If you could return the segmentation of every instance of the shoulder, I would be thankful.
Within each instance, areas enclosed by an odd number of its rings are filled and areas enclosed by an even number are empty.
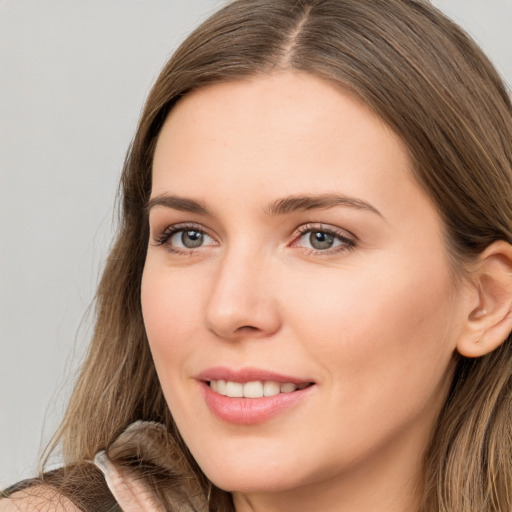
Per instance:
[[[81,510],[68,499],[50,487],[43,485],[37,485],[16,492],[8,497],[0,498],[0,512],[81,512]]]
[[[101,471],[89,461],[84,461],[64,466],[40,474],[36,477],[15,484],[4,491],[0,490],[0,512],[120,512],[121,510],[117,504],[108,487]]]

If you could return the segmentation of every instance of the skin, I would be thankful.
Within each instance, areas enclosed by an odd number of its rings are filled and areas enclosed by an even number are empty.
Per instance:
[[[414,511],[421,489],[421,458],[445,398],[454,368],[454,353],[467,316],[469,297],[466,287],[455,284],[437,211],[412,177],[410,160],[403,144],[381,120],[351,94],[308,74],[281,72],[243,81],[212,85],[187,95],[171,112],[161,132],[154,157],[152,199],[171,195],[202,202],[210,213],[188,212],[157,203],[150,210],[150,239],[142,284],[142,305],[147,334],[165,397],[188,447],[207,476],[219,487],[233,492],[237,511]],[[214,416],[205,404],[196,376],[211,366],[254,367],[307,379],[316,383],[305,400],[258,425],[232,425]],[[284,197],[336,194],[367,202],[365,209],[347,204],[269,215],[267,206]],[[202,245],[194,249],[180,248],[181,232],[161,245],[163,232],[184,222],[205,232]],[[312,250],[308,233],[297,232],[305,224],[317,231],[332,230],[354,243],[336,239],[333,249]]]

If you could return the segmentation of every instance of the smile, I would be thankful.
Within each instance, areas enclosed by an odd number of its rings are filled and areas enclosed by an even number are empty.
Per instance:
[[[274,381],[262,381],[258,380],[243,383],[223,380],[211,380],[209,383],[211,389],[221,395],[234,398],[258,398],[275,396],[281,393],[289,393],[306,388],[312,384],[304,383],[296,384],[291,382],[281,383]]]
[[[307,403],[315,394],[317,387],[316,382],[311,379],[277,373],[257,368],[244,368],[236,370],[225,367],[215,367],[202,372],[196,377],[206,404],[211,413],[223,422],[241,425],[252,425],[261,423],[283,414],[288,414],[302,403]]]

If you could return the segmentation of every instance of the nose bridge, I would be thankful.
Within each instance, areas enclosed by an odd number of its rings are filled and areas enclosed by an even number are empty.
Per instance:
[[[217,274],[213,282],[206,310],[205,319],[208,329],[216,335],[223,338],[236,338],[244,336],[261,337],[269,336],[278,330],[280,322],[275,294],[271,275],[273,271],[271,259],[260,251],[250,242],[240,241],[225,251],[218,263]]]

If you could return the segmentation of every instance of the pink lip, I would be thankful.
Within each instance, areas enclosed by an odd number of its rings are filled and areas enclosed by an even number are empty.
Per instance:
[[[311,383],[311,380],[288,376],[253,368],[247,368],[240,370],[233,370],[221,367],[209,369],[201,373],[197,378],[200,382],[200,386],[207,406],[216,417],[228,423],[242,425],[248,425],[262,423],[298,404],[308,396],[316,386],[312,386],[289,393],[281,393],[275,396],[256,398],[233,398],[224,396],[212,390],[208,384],[209,380],[226,380],[243,383],[257,380],[278,382],[282,383],[291,382],[296,384]]]

